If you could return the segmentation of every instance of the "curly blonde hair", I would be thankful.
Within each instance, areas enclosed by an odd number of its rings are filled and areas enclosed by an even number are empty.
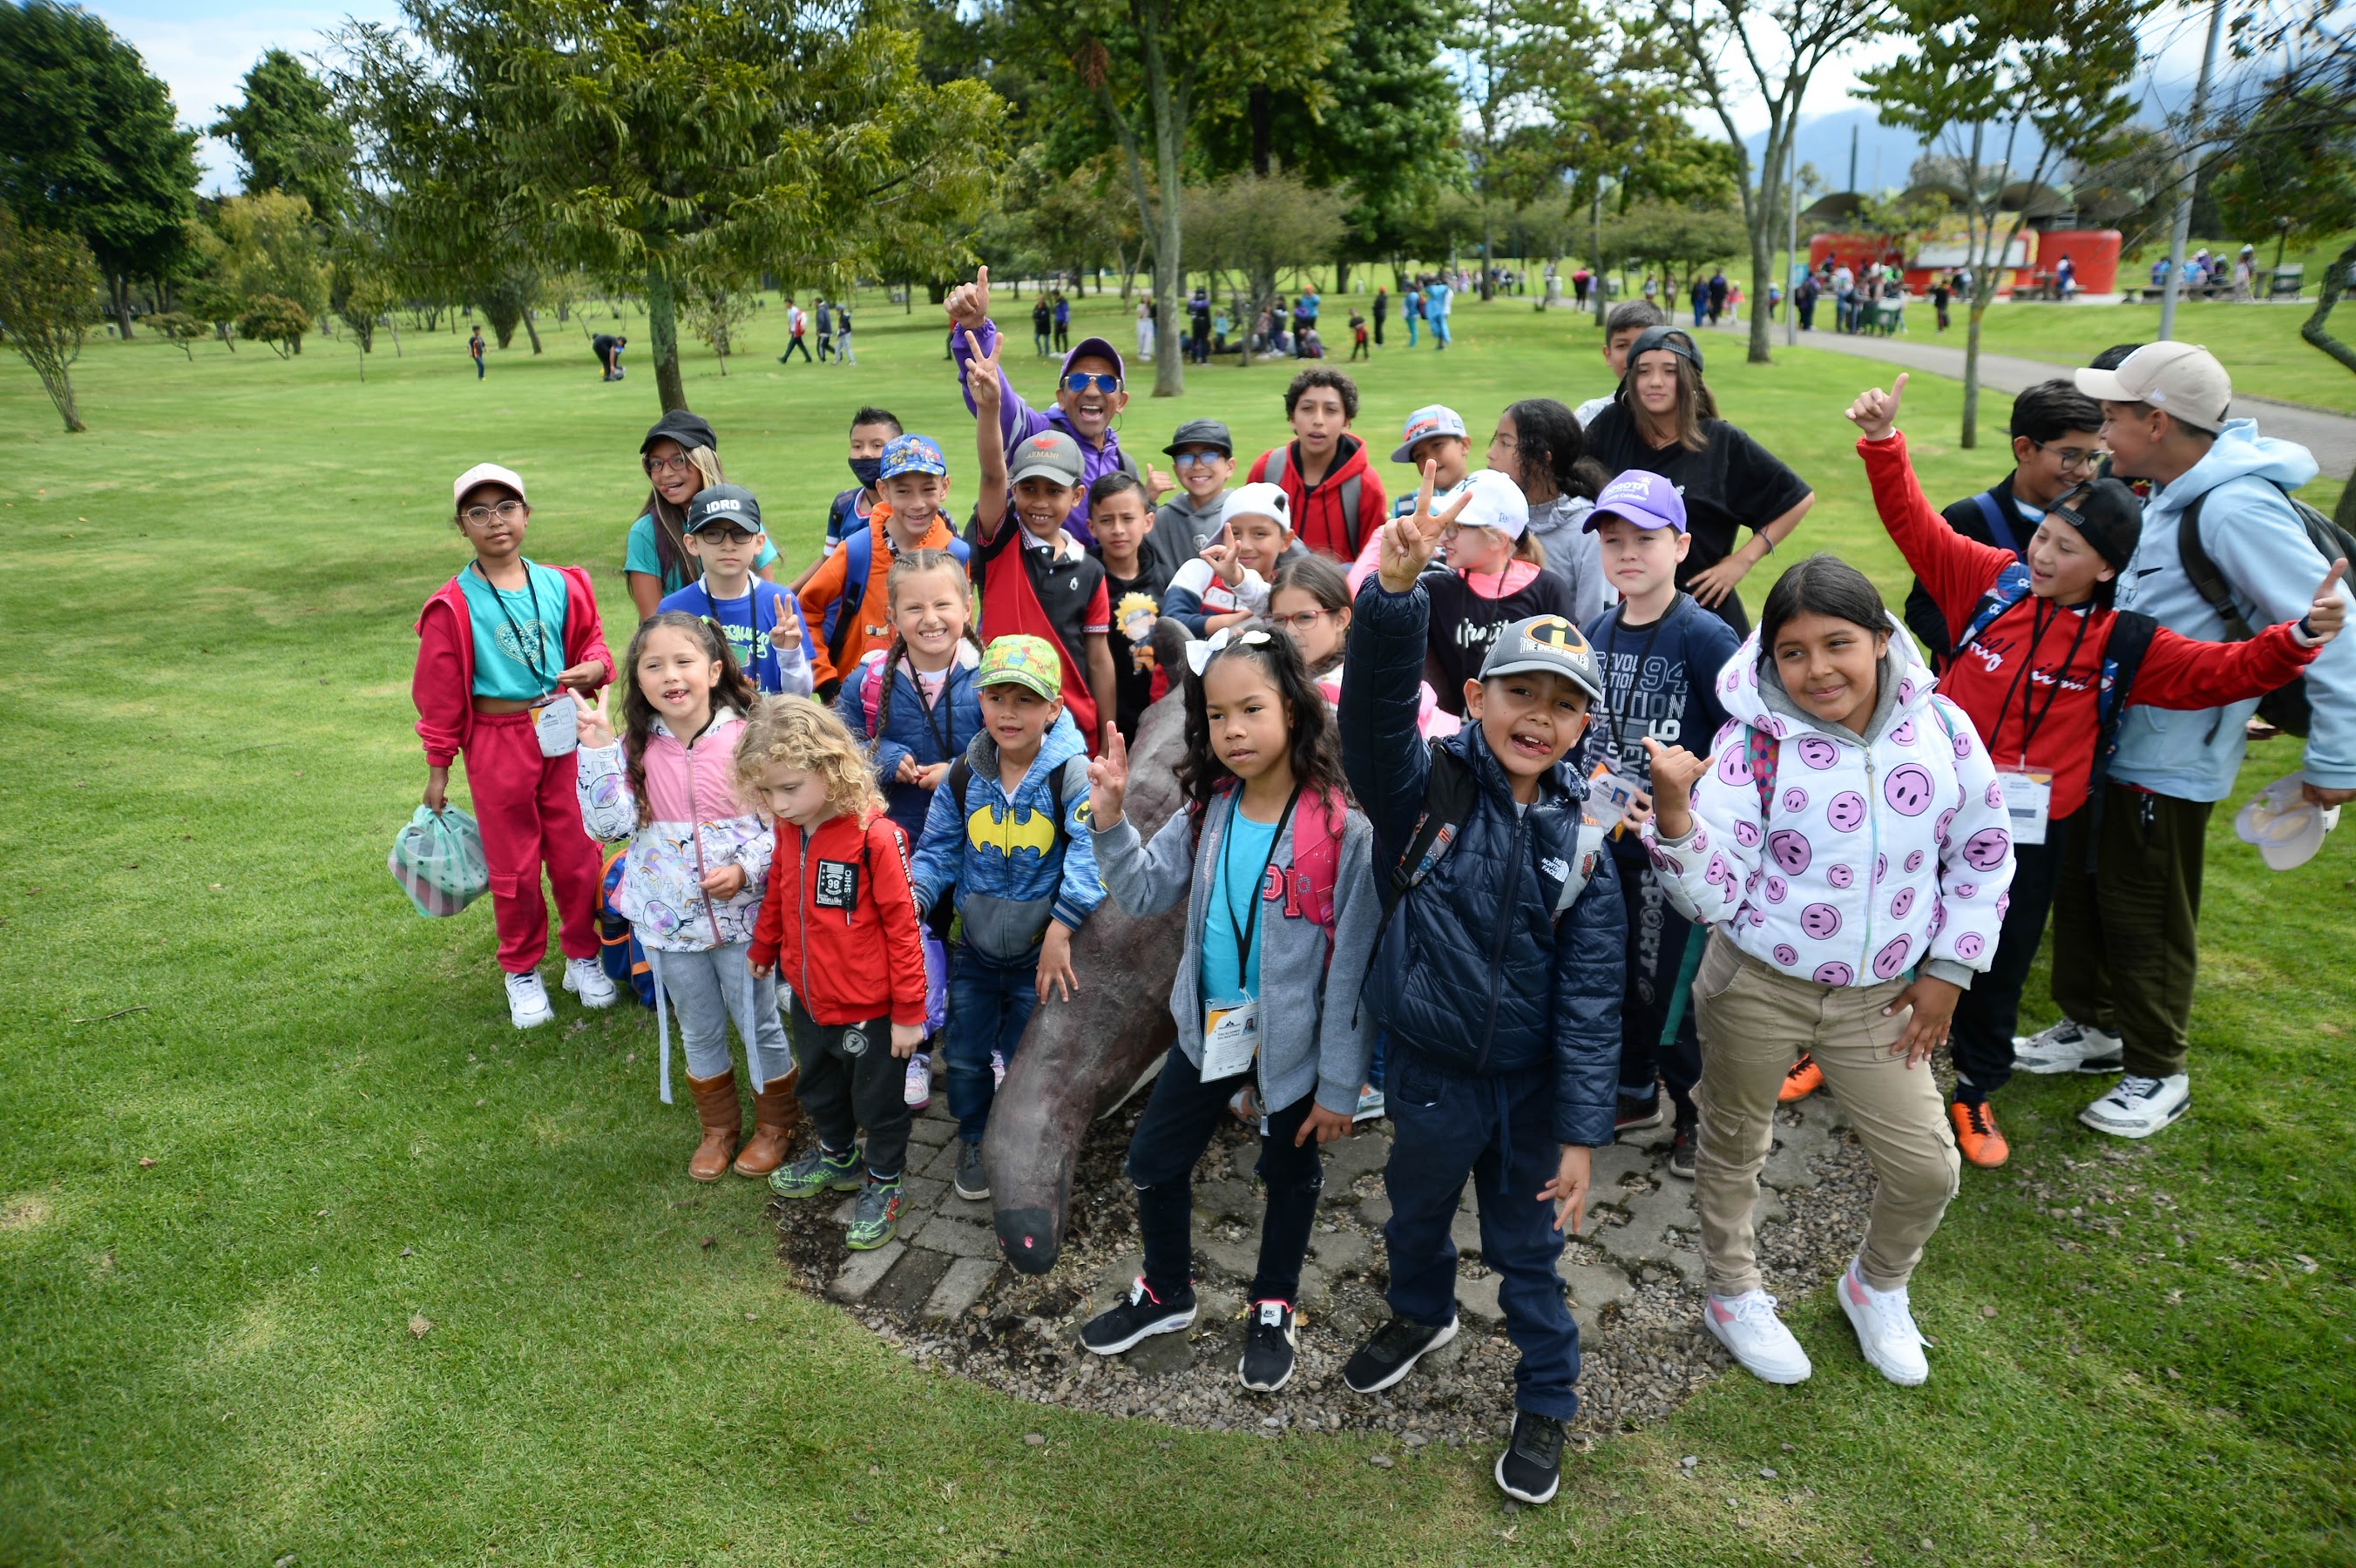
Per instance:
[[[748,789],[757,784],[765,769],[778,764],[820,776],[825,782],[828,805],[835,813],[865,818],[884,809],[884,801],[872,774],[872,762],[866,751],[834,711],[802,696],[780,695],[762,699],[742,730],[734,758],[739,783]]]

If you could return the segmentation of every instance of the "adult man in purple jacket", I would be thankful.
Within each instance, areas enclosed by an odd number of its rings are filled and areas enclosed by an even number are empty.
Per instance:
[[[1171,478],[1149,467],[1141,468],[1121,450],[1113,421],[1128,405],[1123,362],[1117,349],[1101,336],[1089,336],[1077,343],[1062,360],[1053,410],[1034,411],[1015,392],[1001,368],[1001,428],[1008,451],[1042,430],[1055,428],[1074,437],[1082,451],[1084,487],[1113,472],[1127,472],[1142,479],[1149,489],[1148,506],[1173,486]],[[989,317],[990,291],[987,266],[982,266],[974,283],[953,289],[944,304],[950,321],[951,353],[963,389],[969,355],[965,333],[970,331],[983,354],[995,352],[999,331]],[[1065,526],[1085,546],[1093,544],[1085,494]],[[975,410],[971,393],[965,392],[967,408]]]

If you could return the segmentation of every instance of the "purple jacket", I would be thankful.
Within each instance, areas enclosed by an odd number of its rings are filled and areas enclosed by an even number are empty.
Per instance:
[[[1083,485],[1089,485],[1105,475],[1124,470],[1125,465],[1117,432],[1108,429],[1101,447],[1093,445],[1075,430],[1060,406],[1035,411],[1013,389],[1001,367],[1001,435],[1010,455],[1015,445],[1044,430],[1054,428],[1072,436],[1084,454]],[[969,412],[977,412],[966,378],[969,357],[962,332],[951,332],[951,345],[960,388]],[[1085,493],[1065,526],[1085,548],[1096,543],[1087,524],[1087,504]],[[986,319],[977,339],[983,354],[994,352],[1000,338],[994,320]]]

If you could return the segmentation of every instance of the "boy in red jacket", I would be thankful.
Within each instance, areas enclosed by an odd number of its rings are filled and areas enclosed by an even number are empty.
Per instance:
[[[1357,389],[1348,374],[1316,367],[1297,374],[1285,392],[1285,411],[1295,433],[1294,441],[1261,454],[1249,469],[1248,481],[1280,485],[1290,499],[1296,536],[1310,549],[1349,565],[1386,521],[1388,505],[1384,489],[1369,465],[1364,443],[1348,431],[1360,405]]]
[[[766,699],[739,737],[737,775],[775,817],[776,838],[768,886],[755,929],[749,959],[755,977],[776,973],[792,990],[792,1029],[801,1107],[819,1136],[817,1150],[770,1175],[771,1189],[784,1198],[808,1198],[830,1189],[860,1192],[845,1243],[855,1251],[879,1248],[893,1239],[904,1203],[902,1180],[912,1121],[904,1094],[905,1061],[924,1041],[926,979],[904,833],[884,812],[865,750],[833,711],[801,699]],[[866,1128],[864,1179],[855,1133]]]
[[[521,549],[530,514],[523,479],[512,470],[487,462],[469,469],[454,482],[454,525],[474,548],[477,559],[427,600],[415,624],[420,646],[412,677],[412,696],[429,771],[423,803],[438,816],[444,809],[451,763],[463,752],[487,868],[511,1021],[518,1029],[550,1023],[554,1012],[536,969],[547,946],[547,911],[539,891],[543,865],[555,893],[566,988],[593,1008],[611,1006],[618,992],[601,968],[595,904],[601,870],[598,850],[584,830],[575,794],[577,729],[569,699],[550,730],[557,755],[543,752],[541,715],[565,688],[594,694],[614,677],[589,576],[581,567],[549,568],[526,560]]]
[[[1956,639],[1938,688],[1969,716],[1991,753],[2008,804],[2017,868],[1992,966],[1959,998],[1950,1037],[1959,1081],[1950,1115],[1960,1152],[1983,1168],[2003,1165],[2009,1152],[1987,1100],[2014,1072],[2013,1033],[2019,1003],[2061,875],[2087,869],[2065,847],[2079,813],[2108,763],[2119,718],[2130,704],[2195,710],[2258,696],[2295,678],[2342,624],[2336,568],[2327,576],[2306,619],[2268,627],[2245,643],[2220,644],[2186,638],[2112,604],[2115,580],[2135,553],[2142,516],[2131,491],[2113,478],[2074,486],[2049,505],[2021,561],[2010,550],[1974,541],[1953,530],[1923,496],[1895,425],[1906,375],[1886,394],[1877,388],[1861,394],[1849,410],[1880,518]]]

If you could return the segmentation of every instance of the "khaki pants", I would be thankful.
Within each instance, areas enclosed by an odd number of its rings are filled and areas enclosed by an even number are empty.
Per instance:
[[[1784,975],[1741,953],[1722,932],[1713,931],[1692,989],[1702,1044],[1695,1191],[1709,1291],[1729,1297],[1761,1286],[1751,1218],[1762,1168],[1771,1150],[1776,1099],[1784,1073],[1802,1051],[1812,1052],[1830,1089],[1859,1133],[1877,1177],[1877,1189],[1860,1255],[1864,1281],[1879,1290],[1903,1287],[1957,1189],[1959,1162],[1941,1093],[1928,1064],[1911,1068],[1890,1051],[1911,1015],[1880,1016],[1907,986],[1904,977],[1869,987],[1828,987]]]

